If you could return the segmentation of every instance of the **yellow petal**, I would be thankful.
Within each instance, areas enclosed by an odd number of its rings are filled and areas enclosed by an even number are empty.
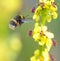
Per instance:
[[[38,33],[34,34],[33,35],[33,39],[34,37],[35,41],[38,41],[40,38],[40,34]]]
[[[49,16],[48,14],[47,18],[47,22],[51,22],[52,19],[50,14]]]
[[[32,56],[30,60],[32,61],[36,61],[36,57],[34,56]]]
[[[53,19],[55,19],[59,16],[58,15],[55,11],[53,14]]]
[[[54,34],[50,32],[45,32],[45,35],[49,38],[54,38]]]
[[[35,23],[35,27],[33,33],[34,35],[34,33],[38,33],[39,32],[40,34],[41,28],[38,23]]]
[[[33,20],[35,20],[37,16],[36,13],[33,17]]]
[[[43,2],[45,0],[39,0],[39,2]]]
[[[47,31],[47,26],[42,26],[42,29],[41,29],[43,32]]]
[[[50,8],[51,12],[57,11],[57,6],[55,7],[51,6]]]
[[[38,49],[34,52],[34,56],[37,56],[35,57],[39,56],[39,50]]]
[[[44,61],[49,61],[49,56],[48,52],[44,51],[43,52],[42,54],[44,58]]]
[[[51,2],[54,2],[54,0],[51,0]]]
[[[46,1],[47,6],[48,5],[51,5],[51,1]]]
[[[49,9],[49,7],[46,3],[44,6],[44,8]]]
[[[45,44],[47,40],[45,36],[41,36],[43,37],[40,37],[39,45],[44,45]]]
[[[46,47],[45,51],[50,51],[50,49],[52,45],[52,41],[53,40],[49,39],[48,40],[46,43]]]
[[[39,2],[46,2],[46,0],[39,0]]]
[[[36,13],[33,17],[33,21],[34,19],[37,23],[39,20],[39,15],[36,15]]]

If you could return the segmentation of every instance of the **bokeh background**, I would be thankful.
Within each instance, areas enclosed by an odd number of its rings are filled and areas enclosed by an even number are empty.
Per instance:
[[[0,52],[0,61],[5,61],[1,59],[2,57],[4,59],[5,55],[6,56],[7,52],[11,54],[8,54],[7,57],[8,55],[8,60],[4,60],[6,61],[29,61],[31,56],[33,55],[34,50],[38,48],[37,42],[36,44],[33,39],[33,38],[28,35],[29,30],[33,29],[34,27],[34,21],[33,21],[30,23],[25,23],[21,25],[23,26],[18,26],[14,31],[10,29],[9,29],[8,25],[10,21],[10,19],[16,15],[17,15],[18,12],[17,12],[19,8],[20,10],[19,6],[22,7],[20,6],[21,2],[22,1],[18,0],[0,0],[0,51],[4,51],[1,53]],[[47,25],[50,31],[54,33],[55,34],[55,38],[58,44],[57,47],[52,47],[51,51],[49,52],[53,53],[53,54],[56,58],[57,61],[60,61],[60,14],[58,17],[58,19],[54,20],[53,19],[51,23],[47,23]],[[30,12],[28,11],[33,7],[37,5],[35,4],[39,1],[37,0],[23,0],[24,5],[23,6],[21,10],[22,14],[27,15],[25,14],[29,14],[26,12]],[[57,2],[58,8],[58,13],[59,15],[60,13],[60,7],[59,3],[60,5],[60,0],[54,0]],[[14,43],[11,42],[13,44],[9,45],[10,43],[10,40],[13,38],[11,37],[15,38],[12,40],[16,40],[18,41],[12,42]],[[21,46],[21,45],[17,44],[20,43],[22,44],[22,48],[21,50],[21,47],[18,46]],[[16,37],[19,38],[19,41],[16,39],[15,39]],[[13,45],[12,49],[11,50],[11,45]],[[8,2],[10,1],[11,3]],[[18,36],[15,36],[16,35]],[[16,48],[18,49],[15,49]],[[2,55],[4,56],[1,56]]]

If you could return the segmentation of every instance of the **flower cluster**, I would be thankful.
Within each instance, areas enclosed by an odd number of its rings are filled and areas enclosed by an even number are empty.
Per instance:
[[[37,21],[41,20],[41,19],[48,22],[51,22],[52,18],[55,19],[56,19],[58,15],[57,12],[57,5],[54,0],[39,0],[39,3],[37,9],[36,9],[34,14],[33,19]]]
[[[40,47],[40,50],[36,50],[33,57],[31,58],[31,61],[35,61],[36,58],[36,61],[38,60],[38,61],[49,61],[50,60],[48,52],[50,51],[50,49],[53,43],[52,43],[52,38],[54,38],[54,34],[50,32],[47,30],[47,26],[39,26],[39,23],[36,23],[33,31],[32,31],[32,35],[34,40],[35,40],[35,42],[38,42],[39,46],[42,46]],[[35,59],[34,59],[35,56]],[[42,53],[40,54],[40,53]],[[41,56],[41,57],[40,56]],[[34,59],[34,60],[33,59]]]
[[[56,41],[54,39],[54,34],[48,31],[48,29],[46,25],[45,25],[47,20],[47,22],[51,22],[52,18],[55,19],[56,19],[58,15],[57,12],[57,6],[54,0],[39,0],[39,3],[37,8],[35,10],[35,6],[32,10],[33,14],[34,12],[33,19],[34,21],[35,19],[35,25],[34,30],[30,30],[29,35],[33,37],[34,41],[38,43],[39,47],[34,53],[35,54],[31,57],[30,61],[50,61],[51,59],[54,60],[53,56],[50,54],[49,55],[50,48],[51,50],[52,45],[55,46],[56,46]]]

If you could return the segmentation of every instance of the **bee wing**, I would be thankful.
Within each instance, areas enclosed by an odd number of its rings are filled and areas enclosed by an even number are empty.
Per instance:
[[[33,21],[29,19],[22,20],[23,23],[28,23],[33,22]]]

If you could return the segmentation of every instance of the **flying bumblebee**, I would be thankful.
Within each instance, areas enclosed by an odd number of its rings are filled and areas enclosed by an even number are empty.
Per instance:
[[[30,21],[26,20],[25,21],[25,17],[21,15],[18,15],[12,19],[11,20],[9,24],[9,28],[13,30],[15,30],[16,27],[24,23],[31,22],[31,19]]]

